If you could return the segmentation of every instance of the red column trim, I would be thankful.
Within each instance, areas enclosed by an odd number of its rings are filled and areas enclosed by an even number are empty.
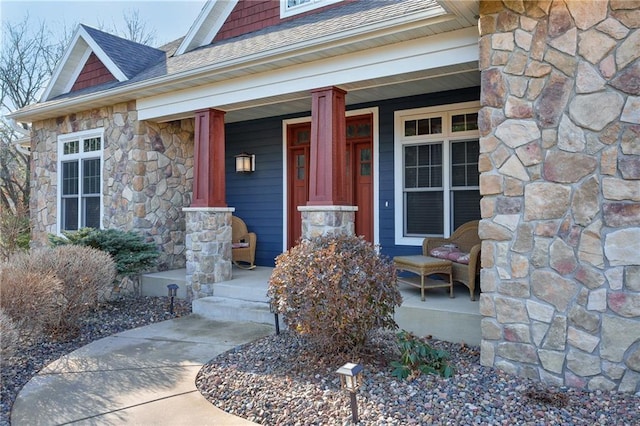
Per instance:
[[[345,98],[347,92],[337,87],[330,87],[312,90],[312,111],[310,151],[309,199],[307,205],[347,205],[346,166],[345,162],[346,140]]]
[[[193,197],[191,207],[227,207],[225,188],[225,152],[224,111],[209,109],[208,110],[198,111],[195,114],[194,166]]]

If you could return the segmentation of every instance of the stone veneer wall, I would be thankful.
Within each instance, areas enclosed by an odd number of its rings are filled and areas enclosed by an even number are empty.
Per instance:
[[[482,72],[480,184],[482,217],[479,232],[483,241],[480,310],[483,316],[482,327],[481,364],[557,385],[637,392],[640,388],[640,1],[603,0],[561,1],[480,1],[480,67]]]
[[[47,244],[47,233],[56,233],[58,180],[57,171],[57,139],[59,135],[104,127],[103,176],[103,227],[137,231],[156,243],[162,252],[158,265],[159,270],[185,268],[185,218],[181,208],[190,205],[193,176],[193,143],[194,131],[192,119],[166,123],[138,122],[135,101],[33,123],[32,140],[32,178],[31,199],[32,237],[34,247]]]

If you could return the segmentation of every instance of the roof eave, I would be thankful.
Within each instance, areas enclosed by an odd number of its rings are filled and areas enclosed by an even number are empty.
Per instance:
[[[278,61],[308,53],[322,51],[326,51],[363,40],[375,38],[401,30],[405,31],[425,25],[430,25],[455,19],[455,15],[447,13],[440,7],[400,17],[393,20],[375,23],[364,27],[348,29],[343,32],[301,43],[290,45],[285,48],[266,51],[244,57],[185,71],[180,73],[153,78],[136,83],[129,84],[105,91],[92,93],[58,101],[48,105],[37,106],[26,111],[16,111],[7,116],[21,122],[33,122],[60,116],[60,109],[72,109],[77,110],[103,107],[115,103],[131,101],[147,96],[144,92],[163,86],[163,90],[154,94],[170,91],[174,89],[173,85],[184,84],[185,81],[196,80],[210,74],[237,71],[245,71],[249,68],[264,63],[274,64]]]

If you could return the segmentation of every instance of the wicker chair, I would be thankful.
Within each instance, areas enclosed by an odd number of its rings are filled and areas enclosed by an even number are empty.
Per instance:
[[[423,242],[423,256],[430,256],[431,250],[448,244],[454,244],[463,252],[470,253],[468,265],[460,263],[452,262],[452,266],[453,280],[463,283],[469,288],[471,301],[475,301],[475,290],[476,278],[480,272],[480,261],[481,241],[478,235],[478,227],[479,221],[472,221],[464,224],[457,228],[450,238],[426,238]]]
[[[252,232],[248,232],[247,226],[243,220],[235,216],[232,216],[232,258],[233,264],[242,269],[253,269],[256,267],[255,262],[255,253],[257,238],[256,233]]]

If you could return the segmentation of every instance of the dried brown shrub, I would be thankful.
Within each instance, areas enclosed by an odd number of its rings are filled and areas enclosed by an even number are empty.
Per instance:
[[[62,291],[62,281],[51,271],[36,271],[21,267],[11,263],[6,263],[0,266],[0,307],[6,316],[10,318],[14,326],[25,339],[37,339],[52,324],[57,322],[60,315],[56,295]],[[28,253],[20,253],[13,256],[20,264],[29,257]]]
[[[276,258],[276,266],[269,281],[268,294],[277,312],[284,315],[284,320],[290,329],[306,337],[315,349],[327,353],[364,348],[369,333],[378,328],[397,328],[393,315],[395,307],[401,305],[402,299],[397,286],[395,268],[389,259],[378,254],[373,246],[362,238],[342,235],[320,237],[304,241]]]
[[[116,273],[115,265],[108,253],[89,247],[69,245],[52,248],[35,249],[24,255],[18,255],[11,258],[10,262],[14,267],[43,275],[51,274],[61,282],[61,286],[56,290],[54,299],[57,305],[58,318],[47,325],[47,332],[53,337],[67,337],[76,333],[79,329],[79,321],[81,316],[95,306],[110,293]]]
[[[5,314],[1,308],[0,311],[0,359],[4,359],[13,355],[16,351],[19,340],[19,332],[15,324],[8,315]]]

